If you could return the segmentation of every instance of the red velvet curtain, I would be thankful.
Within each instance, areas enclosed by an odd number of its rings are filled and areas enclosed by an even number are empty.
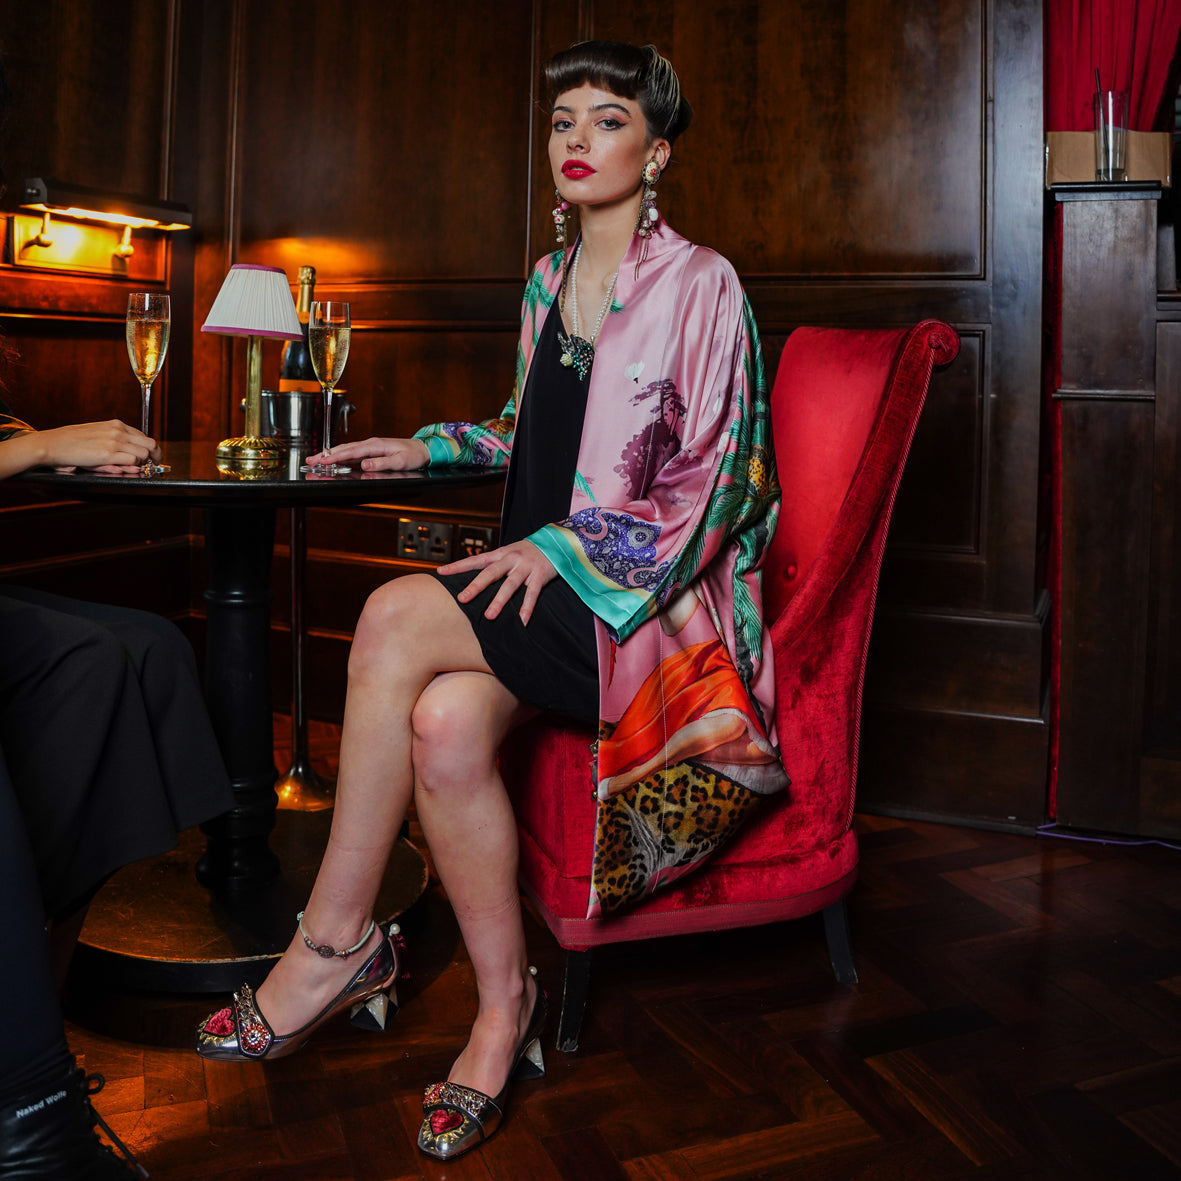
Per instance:
[[[1181,63],[1181,0],[1044,0],[1045,129],[1049,131],[1093,131],[1092,97],[1096,89],[1095,70],[1103,89],[1126,90],[1129,95],[1129,130],[1172,130]],[[1058,208],[1046,245],[1044,320],[1047,340],[1044,355],[1047,437],[1043,442],[1049,456],[1049,503],[1051,519],[1047,582],[1052,597],[1051,618],[1049,817],[1056,816],[1060,693],[1061,451],[1059,405],[1053,396],[1060,378],[1061,298],[1059,285],[1061,250],[1061,212]]]
[[[1097,68],[1102,88],[1129,92],[1129,130],[1171,130],[1173,103],[1177,88],[1176,64],[1181,33],[1181,0],[1045,0],[1045,130],[1050,131],[1089,131],[1093,129],[1092,101]]]

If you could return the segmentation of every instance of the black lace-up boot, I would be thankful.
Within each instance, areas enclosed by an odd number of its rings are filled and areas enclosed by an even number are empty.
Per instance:
[[[4,1181],[134,1181],[148,1176],[93,1108],[89,1099],[105,1085],[101,1075],[86,1076],[82,1070],[72,1068],[53,1083],[46,1083],[0,1108],[0,1178]],[[97,1123],[123,1154],[122,1158],[99,1139],[94,1129]]]

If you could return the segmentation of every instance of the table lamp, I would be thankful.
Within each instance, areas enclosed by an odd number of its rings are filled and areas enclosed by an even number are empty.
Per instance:
[[[245,402],[245,435],[240,437],[225,439],[217,447],[217,463],[239,471],[255,471],[275,469],[287,463],[288,450],[279,440],[261,435],[262,339],[301,340],[302,333],[286,274],[281,268],[235,263],[230,269],[200,331],[245,336],[248,340],[247,386]]]

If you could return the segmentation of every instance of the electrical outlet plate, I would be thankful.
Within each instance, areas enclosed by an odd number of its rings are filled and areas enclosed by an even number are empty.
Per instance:
[[[404,560],[443,564],[451,560],[454,529],[452,523],[400,518],[398,524],[397,557]]]
[[[471,556],[485,552],[493,546],[493,529],[489,527],[460,524],[457,528],[456,537],[456,551],[457,557]]]

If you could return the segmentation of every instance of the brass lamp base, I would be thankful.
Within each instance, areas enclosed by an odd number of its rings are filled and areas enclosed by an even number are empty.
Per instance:
[[[216,453],[217,467],[224,473],[245,476],[255,473],[275,471],[287,464],[289,448],[274,438],[255,436],[228,438],[217,445]]]

